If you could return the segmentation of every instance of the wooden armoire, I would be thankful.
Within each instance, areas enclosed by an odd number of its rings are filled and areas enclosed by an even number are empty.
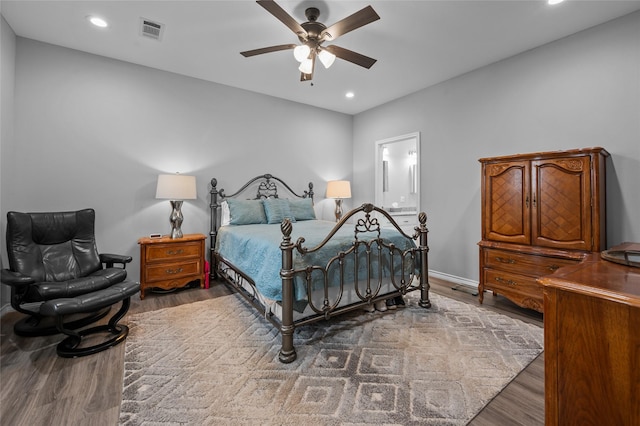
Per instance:
[[[590,252],[597,252],[606,249],[605,184],[605,163],[609,154],[602,148],[586,148],[573,150],[531,153],[480,159],[482,170],[481,193],[482,203],[482,239],[479,243],[480,258],[479,300],[482,304],[485,290],[504,296],[520,306],[543,312],[543,290],[535,279],[552,273],[560,267],[579,262]]]

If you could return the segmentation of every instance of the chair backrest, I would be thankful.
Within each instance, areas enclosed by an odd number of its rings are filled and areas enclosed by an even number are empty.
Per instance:
[[[6,243],[10,269],[31,277],[37,281],[63,281],[88,275],[102,268],[95,241],[94,229],[95,212],[92,208],[77,211],[44,213],[30,213],[8,212],[7,217]]]

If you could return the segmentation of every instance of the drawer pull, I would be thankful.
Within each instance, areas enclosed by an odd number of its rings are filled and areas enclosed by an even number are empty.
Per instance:
[[[554,265],[551,265],[547,268],[551,271],[555,271],[561,267],[558,265],[552,264]]]
[[[509,258],[495,257],[495,260],[502,263],[514,264],[517,262],[513,259]]]
[[[512,280],[508,280],[500,277],[495,277],[495,281],[512,286],[517,286],[517,282],[516,282]]]
[[[183,272],[183,268],[181,266],[180,268],[174,269],[167,269],[165,272],[168,274],[177,274]]]
[[[179,255],[183,253],[185,251],[182,249],[178,249],[176,250],[167,250],[167,255]]]

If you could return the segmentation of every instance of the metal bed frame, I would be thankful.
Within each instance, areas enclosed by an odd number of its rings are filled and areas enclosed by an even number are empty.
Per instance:
[[[428,231],[426,227],[427,215],[422,211],[418,216],[419,225],[415,227],[413,236],[406,234],[386,211],[367,203],[345,214],[320,244],[313,248],[305,247],[305,240],[302,236],[294,243],[290,237],[294,225],[286,218],[280,225],[283,237],[280,246],[282,253],[282,268],[280,274],[282,282],[281,320],[263,305],[257,296],[258,292],[255,281],[216,251],[216,242],[221,220],[221,203],[227,198],[236,197],[252,186],[258,186],[254,199],[278,198],[278,184],[282,185],[293,197],[313,199],[313,184],[309,182],[308,187],[302,194],[295,193],[283,180],[270,174],[264,174],[251,179],[237,191],[227,195],[223,189],[217,189],[218,182],[216,178],[211,179],[210,280],[221,278],[225,283],[242,296],[279,330],[281,335],[281,348],[279,352],[279,360],[284,363],[293,362],[297,356],[293,341],[293,335],[296,327],[336,316],[348,312],[367,307],[378,301],[402,295],[415,290],[420,290],[419,306],[430,309],[428,271]],[[340,228],[353,226],[354,240],[350,249],[336,253],[326,265],[308,265],[304,268],[294,269],[294,250],[303,255],[315,252],[326,246]],[[294,277],[302,275],[309,295],[312,289],[312,277],[313,273],[322,274],[324,281],[324,296],[322,306],[316,306],[310,296],[308,302],[314,314],[294,321]],[[414,240],[415,247],[402,251],[379,236],[382,225],[375,214],[382,216],[403,236]],[[379,268],[377,277],[382,277],[382,255],[389,256],[391,274],[390,279],[395,291],[381,295],[382,278],[372,277],[373,268]],[[346,282],[344,278],[345,258],[350,255],[355,259],[354,282]],[[350,286],[354,289],[360,301],[339,307],[345,289]],[[340,283],[329,283],[327,277],[330,268],[340,268]],[[366,276],[361,279],[358,272],[358,260],[361,252],[366,261]],[[328,286],[337,284],[339,288],[338,296],[330,299]],[[377,235],[377,238],[363,240],[358,237],[363,233]]]

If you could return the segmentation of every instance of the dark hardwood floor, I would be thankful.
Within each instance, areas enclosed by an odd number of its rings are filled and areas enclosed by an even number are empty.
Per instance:
[[[7,312],[0,320],[0,424],[16,426],[63,425],[117,425],[121,399],[124,356],[124,344],[91,356],[77,359],[65,359],[57,356],[55,350],[57,343],[61,340],[60,336],[25,338],[13,334],[13,325],[22,315],[14,312]],[[476,426],[491,425],[544,425],[544,363],[542,354],[535,360],[468,424]],[[137,296],[133,297],[129,314],[159,309],[227,295],[231,292],[222,284],[214,283],[209,290],[191,289],[164,294],[149,293],[142,302]],[[494,298],[487,293],[483,307],[542,326],[542,316],[536,312],[520,308],[500,296]],[[477,299],[466,287],[458,286],[436,279],[431,279],[432,292],[470,303],[477,303]],[[126,316],[122,323],[126,324]]]

